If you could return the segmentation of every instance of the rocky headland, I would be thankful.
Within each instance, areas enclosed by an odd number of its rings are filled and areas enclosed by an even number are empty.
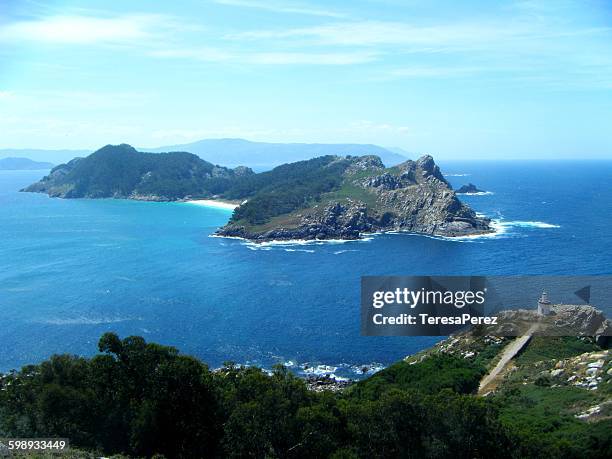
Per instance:
[[[368,233],[385,232],[406,232],[449,237],[483,234],[492,232],[489,219],[480,216],[458,199],[431,156],[426,155],[416,161],[410,160],[392,168],[385,168],[379,158],[370,156],[337,160],[349,162],[341,176],[342,182],[338,190],[322,195],[318,201],[263,224],[251,225],[242,220],[234,218],[216,233],[225,236],[239,237],[255,241],[294,240],[357,239]]]
[[[448,237],[486,234],[493,231],[489,219],[480,216],[459,200],[431,156],[427,155],[415,161],[409,160],[388,169],[377,156],[326,156],[280,166],[270,171],[256,174],[246,167],[227,168],[207,162],[188,152],[143,153],[126,144],[117,145],[109,145],[84,158],[77,158],[56,167],[45,177],[21,191],[45,193],[52,197],[67,198],[113,198],[152,201],[181,201],[197,199],[216,199],[239,204],[229,222],[215,233],[220,236],[239,237],[257,242],[284,240],[358,239],[367,234],[381,232],[405,232]]]

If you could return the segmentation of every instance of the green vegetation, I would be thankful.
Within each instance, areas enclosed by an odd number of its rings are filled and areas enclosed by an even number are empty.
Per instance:
[[[345,181],[338,190],[327,193],[322,196],[322,200],[330,202],[335,201],[340,201],[348,199],[360,200],[370,207],[374,207],[376,204],[376,194],[351,182]]]
[[[496,397],[500,408],[500,420],[504,426],[515,433],[521,446],[521,457],[533,457],[538,455],[537,451],[546,451],[549,457],[611,457],[612,449],[612,422],[610,418],[588,423],[574,418],[579,407],[587,407],[593,404],[597,397],[585,390],[574,387],[543,387],[537,385],[513,386]]]
[[[445,389],[449,389],[456,393],[463,394],[473,393],[477,390],[480,380],[485,373],[485,368],[476,365],[468,360],[445,354],[433,354],[421,362],[413,364],[403,361],[394,364],[366,380],[354,385],[349,392],[362,398],[369,399],[375,399],[382,393],[391,389],[397,389],[402,390],[413,389],[424,393],[435,394]]]
[[[124,144],[116,146],[109,145],[84,158],[75,159],[52,170],[49,176],[25,189],[27,191],[45,192],[51,195],[69,198],[125,198],[137,196],[144,197],[153,197],[164,200],[176,200],[191,196],[209,196],[217,194],[227,189],[231,181],[236,179],[236,173],[232,170],[215,166],[189,153],[179,152],[156,154],[139,152],[130,146]]]
[[[600,349],[596,344],[585,338],[571,337],[539,337],[537,336],[532,338],[528,346],[517,358],[517,364],[527,364],[543,360],[556,359],[562,359],[588,352],[593,352]]]
[[[439,231],[455,235],[466,232],[465,223],[470,223],[476,233],[489,231],[487,220],[476,218],[475,214],[456,199],[430,156],[425,156],[414,162],[408,161],[400,167],[386,169],[377,156],[325,156],[279,166],[270,171],[256,174],[244,166],[231,169],[214,165],[186,152],[156,153],[142,153],[125,144],[115,146],[109,144],[85,158],[78,158],[54,168],[48,176],[27,187],[22,191],[46,193],[52,197],[71,198],[114,198],[159,201],[171,201],[202,198],[223,199],[239,203],[230,220],[217,234],[261,240],[269,238],[291,239],[334,238],[355,239],[362,233],[394,228],[419,232]],[[288,230],[267,235],[266,231],[281,229]],[[461,225],[453,225],[454,217],[460,217]],[[430,176],[438,178],[435,182],[424,180]]]
[[[417,363],[399,362],[341,393],[319,393],[308,391],[305,383],[282,366],[276,367],[270,375],[256,368],[242,368],[229,364],[214,372],[195,358],[182,355],[174,348],[148,343],[139,337],[120,338],[108,332],[99,341],[100,354],[88,359],[66,355],[57,355],[44,362],[3,376],[0,382],[0,436],[44,437],[57,436],[67,437],[81,451],[109,454],[150,457],[156,454],[169,458],[220,457],[333,457],[337,458],[436,457],[494,458],[499,457],[610,457],[609,421],[588,424],[574,419],[571,411],[558,407],[578,403],[591,394],[576,388],[551,389],[532,385],[508,390],[493,398],[481,398],[473,395],[485,368],[467,359],[441,354],[427,356]]]
[[[324,156],[315,159],[288,164],[277,167],[271,171],[249,176],[234,183],[223,195],[226,199],[242,199],[249,198],[247,203],[239,207],[235,212],[232,218],[232,222],[243,222],[249,225],[258,225],[266,223],[273,217],[290,213],[294,210],[307,207],[319,200],[322,194],[340,188],[343,181],[343,173],[351,162],[332,156]]]
[[[538,451],[546,451],[550,457],[610,457],[612,453],[612,418],[608,415],[592,421],[578,420],[576,416],[594,406],[599,405],[609,399],[610,387],[605,377],[595,392],[569,384],[567,378],[571,375],[577,375],[586,368],[586,364],[573,367],[570,362],[576,362],[575,357],[585,353],[599,353],[603,350],[589,337],[534,337],[523,352],[515,360],[516,367],[502,384],[501,389],[494,397],[500,408],[499,414],[501,423],[516,435],[521,446],[521,456],[536,456]],[[553,377],[551,371],[556,369],[558,361],[565,361],[562,376]]]
[[[256,174],[244,167],[241,173],[209,163],[192,154],[183,152],[161,153],[140,153],[130,146],[125,144],[116,146],[109,145],[82,159],[77,159],[53,169],[50,175],[27,188],[26,191],[39,191],[66,198],[128,198],[133,197],[175,201],[189,197],[217,197],[230,200],[249,201],[237,209],[231,220],[248,225],[262,225],[274,217],[288,214],[318,202],[323,194],[341,189],[344,180],[343,173],[352,161],[334,156],[326,156],[279,166],[270,171]],[[357,190],[344,190],[347,195]]]

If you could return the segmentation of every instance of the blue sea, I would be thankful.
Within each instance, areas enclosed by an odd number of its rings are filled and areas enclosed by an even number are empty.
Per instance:
[[[437,342],[437,337],[360,337],[359,291],[361,275],[503,275],[536,274],[598,275],[612,273],[612,162],[530,162],[448,162],[441,165],[454,187],[471,182],[492,194],[460,197],[477,211],[495,219],[501,231],[493,237],[455,240],[409,235],[380,235],[359,242],[256,246],[237,240],[210,237],[215,229],[226,222],[232,212],[184,203],[153,203],[118,200],[63,200],[17,190],[41,178],[46,171],[0,171],[0,306],[3,318],[0,328],[0,372],[41,361],[54,353],[95,354],[100,334],[113,330],[121,336],[134,335],[179,348],[183,353],[194,354],[215,368],[226,361],[269,367],[282,362],[302,372],[331,373],[348,378],[360,374],[364,365],[370,372]]]

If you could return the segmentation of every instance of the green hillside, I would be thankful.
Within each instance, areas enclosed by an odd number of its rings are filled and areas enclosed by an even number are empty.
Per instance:
[[[467,339],[449,346],[449,341],[394,365],[340,392],[311,392],[305,383],[280,365],[270,374],[256,368],[242,368],[229,363],[215,372],[195,358],[180,354],[176,349],[151,343],[137,336],[121,339],[109,332],[99,340],[100,354],[90,359],[66,355],[53,356],[49,360],[3,376],[0,380],[0,436],[23,437],[66,437],[85,454],[123,454],[132,457],[225,457],[442,458],[611,457],[612,416],[605,404],[610,402],[610,375],[604,377],[595,391],[543,378],[541,372],[556,364],[546,359],[521,366],[492,397],[474,396],[480,378],[494,361],[499,342],[485,338]],[[608,352],[597,348],[595,355],[606,355],[600,374],[611,373]],[[604,407],[599,414],[586,418],[577,417],[595,404]],[[574,354],[575,343],[567,343],[565,355]],[[588,353],[568,358],[589,361]]]

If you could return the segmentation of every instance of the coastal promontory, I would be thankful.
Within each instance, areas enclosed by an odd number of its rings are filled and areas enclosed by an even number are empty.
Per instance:
[[[46,193],[50,196],[64,198],[117,198],[156,201],[172,201],[196,199],[215,199],[241,203],[235,210],[229,222],[217,231],[217,235],[243,238],[259,242],[274,240],[294,240],[357,239],[368,233],[397,231],[449,237],[482,234],[492,232],[489,219],[480,216],[459,200],[430,155],[387,168],[377,156],[339,156],[329,155],[279,166],[269,171],[258,173],[244,167],[228,168],[212,164],[188,152],[142,153],[127,144],[109,145],[84,158],[76,158],[51,170],[50,174],[22,191]]]
[[[368,233],[383,232],[406,232],[449,237],[482,234],[492,232],[489,220],[478,215],[458,199],[431,156],[427,155],[415,161],[409,160],[392,168],[386,168],[377,156],[345,157],[329,156],[283,166],[267,173],[257,175],[265,181],[278,186],[268,185],[236,210],[229,223],[218,231],[218,235],[240,237],[256,241],[278,240],[357,239]],[[292,180],[287,183],[276,179],[281,172]]]
[[[39,181],[21,191],[45,193],[52,197],[69,198],[113,198],[155,201],[174,201],[200,197],[209,198],[223,191],[234,181],[241,177],[253,174],[250,169],[242,167],[231,169],[214,165],[193,154],[185,152],[153,153],[143,153],[126,144],[105,146],[85,158],[77,158],[53,168],[49,174]]]

